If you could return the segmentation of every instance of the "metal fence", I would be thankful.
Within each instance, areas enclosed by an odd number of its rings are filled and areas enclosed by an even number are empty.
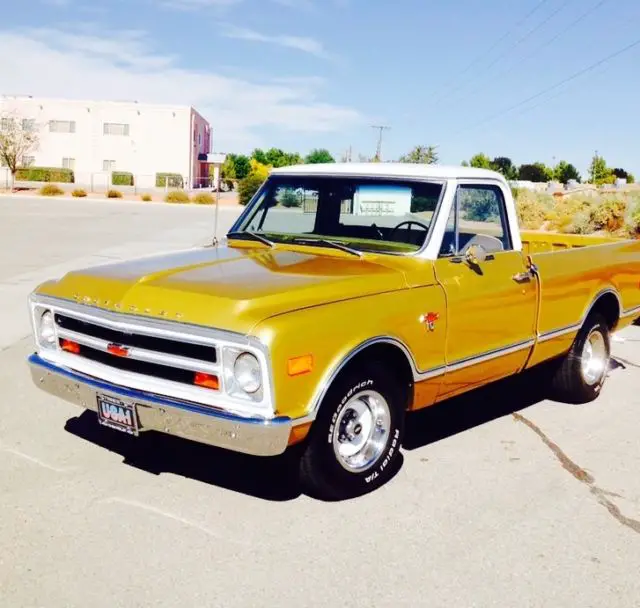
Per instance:
[[[61,182],[42,182],[19,180],[12,181],[11,174],[7,167],[0,167],[0,189],[38,189],[47,183],[54,183],[65,191],[72,191],[76,189],[82,189],[89,193],[104,193],[110,190],[117,190],[125,194],[161,194],[169,191],[182,189],[193,192],[204,191],[215,192],[218,188],[222,191],[229,191],[229,185],[221,181],[219,185],[213,177],[196,178],[189,183],[188,176],[172,177],[168,179],[161,179],[155,174],[134,174],[131,180],[126,180],[127,183],[117,183],[123,181],[119,176],[118,172],[96,172],[92,173],[74,172],[74,179],[73,183]]]

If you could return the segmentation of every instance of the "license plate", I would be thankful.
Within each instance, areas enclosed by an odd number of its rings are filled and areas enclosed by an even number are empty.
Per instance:
[[[108,396],[102,395],[98,395],[97,399],[98,405],[98,419],[99,423],[107,427],[135,436],[139,435],[137,414],[135,404],[129,404]]]

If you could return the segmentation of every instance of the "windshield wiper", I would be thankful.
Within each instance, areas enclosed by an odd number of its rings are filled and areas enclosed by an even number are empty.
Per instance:
[[[274,247],[275,243],[260,235],[256,233],[249,231],[238,231],[226,233],[228,238],[239,238],[248,237],[252,240],[260,242],[270,247]]]
[[[360,251],[352,248],[345,245],[340,242],[326,239],[302,238],[294,238],[291,242],[295,244],[314,245],[327,246],[335,248],[359,257],[363,257],[363,253]]]

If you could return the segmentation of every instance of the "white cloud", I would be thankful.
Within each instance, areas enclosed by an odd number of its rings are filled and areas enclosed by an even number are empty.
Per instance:
[[[316,96],[320,82],[313,78],[289,79],[284,75],[270,82],[253,82],[237,77],[226,76],[210,71],[197,71],[180,66],[175,58],[152,53],[142,32],[137,31],[76,34],[52,29],[36,29],[17,32],[0,31],[0,47],[5,57],[19,58],[19,64],[15,61],[0,62],[0,81],[4,90],[0,93],[82,99],[135,99],[141,102],[186,104],[195,106],[212,124],[216,149],[230,151],[270,143],[261,141],[257,129],[266,128],[301,133],[338,132],[362,123],[362,116],[355,109],[319,101]]]
[[[286,35],[278,35],[272,36],[247,28],[243,28],[232,26],[227,26],[224,32],[225,36],[231,38],[277,45],[294,49],[317,56],[328,59],[329,55],[320,42],[312,38]]]

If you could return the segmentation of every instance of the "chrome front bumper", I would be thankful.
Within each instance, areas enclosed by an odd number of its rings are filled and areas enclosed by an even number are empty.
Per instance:
[[[37,387],[48,393],[85,409],[98,412],[98,394],[136,405],[140,431],[154,430],[214,446],[257,456],[274,456],[283,453],[288,446],[292,425],[291,418],[283,417],[266,420],[259,418],[245,418],[192,403],[180,401],[111,384],[49,363],[36,354],[32,354],[28,360],[33,381]]]

